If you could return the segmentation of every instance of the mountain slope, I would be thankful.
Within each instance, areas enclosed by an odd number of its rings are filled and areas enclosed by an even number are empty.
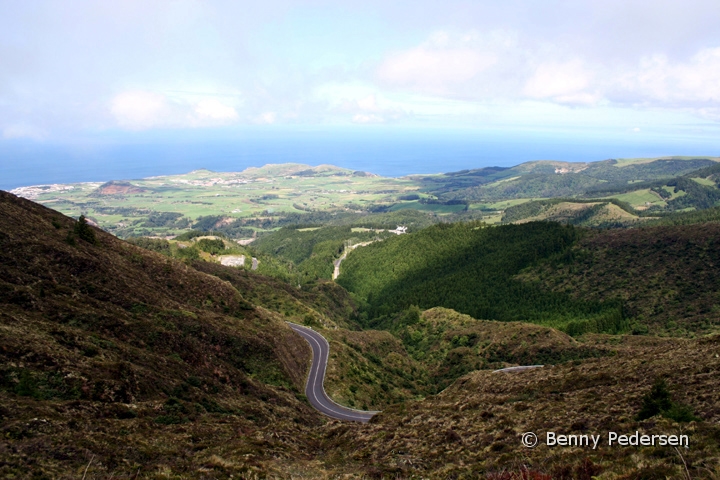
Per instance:
[[[717,269],[720,264],[720,223],[710,222],[690,225],[646,227],[628,230],[610,230],[591,234],[582,239],[563,256],[527,269],[519,278],[531,282],[538,282],[546,289],[567,294],[579,298],[597,301],[612,298],[622,298],[628,316],[640,325],[649,326],[652,332],[684,336],[693,332],[716,331],[720,325],[720,276]]]
[[[371,423],[352,430],[338,426],[330,426],[327,448],[335,450],[337,456],[364,466],[367,475],[376,478],[414,478],[563,479],[617,478],[622,479],[701,478],[715,479],[720,473],[719,427],[720,413],[715,393],[720,389],[720,360],[717,355],[718,336],[695,340],[596,336],[593,340],[599,346],[604,344],[614,349],[615,355],[513,373],[472,372],[436,396],[392,406],[375,417]],[[657,379],[664,379],[669,388],[671,401],[692,411],[697,421],[680,422],[659,414],[648,419],[637,420],[643,401]],[[636,433],[653,435],[688,434],[689,448],[607,445],[608,432],[631,435]],[[547,432],[577,435],[602,435],[598,448],[571,446],[548,446],[544,444]],[[534,432],[542,442],[536,448],[527,448],[520,442],[524,432]]]
[[[177,471],[195,471],[217,454],[224,444],[216,440],[193,456],[179,453],[205,437],[228,438],[227,420],[232,420],[232,430],[260,431],[271,426],[289,431],[321,422],[317,413],[298,399],[304,384],[309,352],[308,345],[287,327],[283,318],[248,303],[230,283],[199,272],[182,263],[133,246],[34,203],[0,191],[0,414],[4,443],[1,476],[36,474],[57,477],[79,471],[93,455],[96,472],[130,477],[146,464],[165,465]],[[233,447],[254,454],[260,462],[289,447],[287,443],[271,442],[260,448],[247,438],[238,438]],[[238,473],[252,463],[233,467]]]
[[[392,315],[413,305],[423,309],[441,306],[482,319],[539,323],[558,328],[572,328],[574,332],[589,331],[615,331],[624,327],[621,306],[616,302],[590,302],[540,288],[532,284],[515,280],[511,277],[540,259],[562,253],[580,237],[581,231],[572,227],[546,222],[540,222],[492,227],[473,222],[437,225],[412,234],[402,235],[355,250],[344,260],[342,272],[337,281],[360,299],[367,326],[390,328]]]

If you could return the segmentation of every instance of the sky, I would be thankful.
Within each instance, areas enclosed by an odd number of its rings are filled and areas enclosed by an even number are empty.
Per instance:
[[[0,0],[0,162],[8,164],[20,144],[53,160],[50,146],[71,145],[76,151],[102,144],[141,141],[153,144],[186,136],[207,141],[257,129],[277,132],[344,129],[360,132],[396,132],[489,131],[501,134],[549,132],[578,139],[585,135],[606,135],[610,138],[666,139],[674,136],[712,147],[720,132],[720,13],[716,0],[502,0],[394,0],[302,0],[226,1],[216,0],[30,1]]]

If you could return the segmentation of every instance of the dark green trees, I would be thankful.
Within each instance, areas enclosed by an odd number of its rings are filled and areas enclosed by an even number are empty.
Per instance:
[[[86,218],[82,214],[78,220],[74,227],[73,232],[76,236],[85,241],[92,244],[97,244],[97,240],[94,232],[91,226],[87,222]]]

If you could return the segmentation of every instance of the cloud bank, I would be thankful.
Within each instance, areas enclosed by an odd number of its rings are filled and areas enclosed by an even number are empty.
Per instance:
[[[346,0],[267,1],[175,0],[113,2],[40,0],[6,4],[0,23],[0,130],[4,139],[40,139],[91,130],[201,129],[249,124],[358,124],[489,125],[501,119],[507,123],[524,121],[523,107],[537,112],[535,119],[550,119],[559,126],[595,121],[600,111],[611,122],[635,111],[633,118],[644,115],[647,122],[720,122],[720,17],[716,1],[618,0],[468,2],[463,0],[398,2]]]

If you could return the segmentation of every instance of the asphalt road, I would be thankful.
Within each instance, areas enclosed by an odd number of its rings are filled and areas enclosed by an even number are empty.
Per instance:
[[[305,339],[311,346],[313,353],[312,362],[305,390],[306,396],[313,407],[321,413],[334,419],[346,421],[353,421],[367,423],[378,411],[364,411],[351,409],[340,405],[332,401],[325,392],[323,385],[329,354],[329,344],[324,337],[310,328],[288,322],[291,328]]]

